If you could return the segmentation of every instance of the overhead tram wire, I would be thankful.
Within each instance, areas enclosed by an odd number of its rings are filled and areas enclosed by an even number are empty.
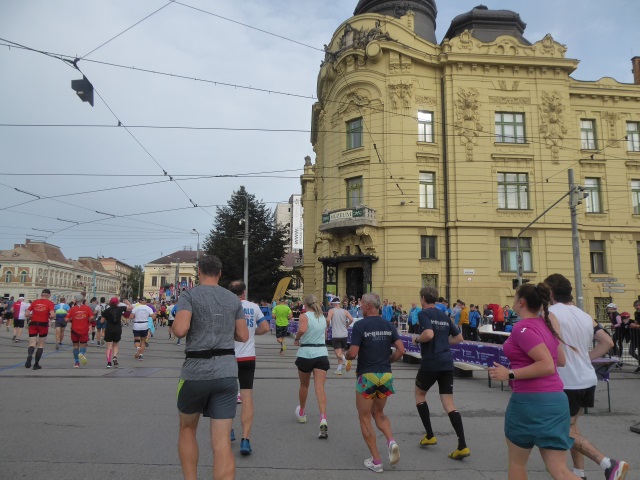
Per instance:
[[[151,13],[129,27],[124,30],[103,43],[89,52],[81,57],[78,58],[81,60],[83,60],[90,55],[125,33],[154,15],[173,3],[172,0],[166,4]]]

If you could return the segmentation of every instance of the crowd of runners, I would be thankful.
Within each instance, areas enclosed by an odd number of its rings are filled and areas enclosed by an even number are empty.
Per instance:
[[[147,342],[157,326],[167,324],[170,338],[186,338],[185,357],[179,380],[177,398],[180,422],[178,450],[185,480],[197,479],[198,449],[196,434],[200,416],[210,417],[215,479],[235,479],[235,459],[230,445],[236,436],[231,423],[241,402],[241,422],[240,455],[251,455],[254,450],[250,440],[254,409],[252,393],[256,366],[255,336],[270,332],[270,316],[274,317],[281,356],[286,354],[287,328],[293,311],[282,301],[272,309],[247,301],[245,283],[234,280],[227,289],[218,285],[223,265],[217,257],[206,255],[199,261],[200,286],[183,292],[176,304],[154,306],[141,297],[136,304],[114,297],[108,302],[77,295],[69,305],[63,299],[55,306],[48,288],[33,302],[21,298],[11,306],[14,314],[14,341],[20,341],[21,320],[29,322],[26,368],[40,369],[45,340],[52,322],[56,329],[56,349],[63,341],[66,328],[70,327],[75,369],[87,363],[86,350],[89,342],[106,346],[106,368],[118,365],[117,354],[123,326],[132,325],[136,359],[142,362]],[[520,317],[503,349],[510,365],[495,364],[488,369],[491,379],[510,382],[512,393],[505,417],[509,480],[527,479],[527,464],[532,448],[537,447],[550,475],[555,479],[585,479],[585,456],[601,466],[606,480],[624,480],[630,466],[624,461],[613,459],[600,452],[580,431],[577,424],[583,410],[593,406],[597,378],[591,361],[613,349],[613,340],[594,319],[574,305],[570,281],[556,273],[538,285],[526,284],[517,289],[512,310]],[[318,407],[318,439],[329,439],[328,401],[324,386],[330,366],[326,337],[329,325],[338,366],[335,375],[350,371],[356,358],[354,389],[360,429],[370,455],[363,461],[365,468],[380,474],[384,469],[374,426],[384,435],[389,466],[400,462],[400,447],[395,440],[390,418],[385,413],[386,403],[395,392],[392,363],[401,359],[406,348],[394,324],[380,314],[382,303],[377,293],[365,293],[359,303],[361,316],[356,320],[336,297],[326,316],[314,294],[305,297],[294,338],[299,384],[295,420],[306,424],[308,415],[307,399],[312,380]],[[409,336],[420,347],[421,360],[414,384],[416,412],[425,430],[418,445],[427,448],[438,443],[431,421],[428,393],[437,382],[440,403],[449,419],[457,441],[448,458],[459,461],[472,455],[466,441],[462,417],[453,400],[454,366],[450,345],[464,341],[462,333],[447,313],[438,308],[439,298],[437,289],[425,286],[419,292],[418,328]],[[567,454],[570,450],[573,468],[567,467]]]

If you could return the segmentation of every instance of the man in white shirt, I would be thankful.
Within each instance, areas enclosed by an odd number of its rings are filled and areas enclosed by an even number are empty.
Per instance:
[[[270,331],[270,325],[258,305],[246,300],[246,284],[240,280],[231,282],[228,289],[240,298],[246,320],[250,338],[245,342],[235,342],[235,354],[238,365],[238,377],[240,388],[240,396],[242,403],[241,423],[243,431],[240,448],[240,453],[245,456],[251,454],[252,450],[249,438],[253,419],[254,411],[252,392],[256,364],[255,341],[255,335],[262,335]],[[232,440],[236,439],[232,429]]]
[[[146,298],[142,297],[139,300],[139,304],[132,310],[133,324],[134,344],[136,347],[136,352],[134,357],[140,361],[142,361],[145,348],[145,341],[149,331],[149,318],[155,319],[155,314],[151,308],[147,304]]]
[[[563,347],[565,351],[566,365],[557,369],[564,384],[564,389],[568,399],[571,418],[571,436],[575,442],[571,452],[574,468],[574,474],[585,480],[584,461],[585,455],[604,468],[606,480],[624,480],[629,467],[627,463],[606,457],[581,435],[577,425],[577,421],[584,408],[593,407],[597,378],[591,360],[601,357],[613,347],[613,340],[592,317],[575,306],[573,302],[571,282],[561,274],[552,274],[543,281],[551,291],[551,305],[548,310],[555,315],[560,325],[560,337],[567,343]],[[595,338],[597,345],[589,352],[590,346]]]

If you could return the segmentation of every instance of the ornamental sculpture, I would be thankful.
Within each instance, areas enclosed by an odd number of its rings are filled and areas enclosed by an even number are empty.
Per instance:
[[[549,93],[543,91],[541,97],[542,103],[540,107],[540,114],[542,122],[540,127],[540,131],[545,139],[547,147],[551,149],[553,163],[559,163],[559,152],[562,147],[564,138],[568,131],[565,125],[564,114],[565,106],[563,105],[560,93],[556,91]]]
[[[473,155],[474,145],[476,145],[479,134],[483,131],[483,127],[480,121],[480,105],[479,94],[478,90],[474,88],[466,89],[460,88],[458,92],[458,99],[456,103],[456,119],[455,126],[456,132],[460,137],[461,145],[465,146],[467,161],[473,161]]]

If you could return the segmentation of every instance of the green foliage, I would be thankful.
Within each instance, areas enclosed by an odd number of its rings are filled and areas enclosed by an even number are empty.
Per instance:
[[[274,213],[252,195],[247,193],[243,186],[233,194],[226,206],[217,208],[217,215],[212,229],[202,245],[205,252],[219,257],[223,265],[220,283],[224,287],[231,281],[244,278],[244,247],[243,240],[245,233],[244,218],[247,198],[249,205],[249,297],[254,301],[271,300],[278,282],[286,274],[280,270],[285,252],[286,240],[284,228],[275,224]]]
[[[130,289],[130,298],[138,298],[143,295],[144,279],[144,274],[143,267],[139,265],[133,266],[133,268],[127,279],[127,285]]]

